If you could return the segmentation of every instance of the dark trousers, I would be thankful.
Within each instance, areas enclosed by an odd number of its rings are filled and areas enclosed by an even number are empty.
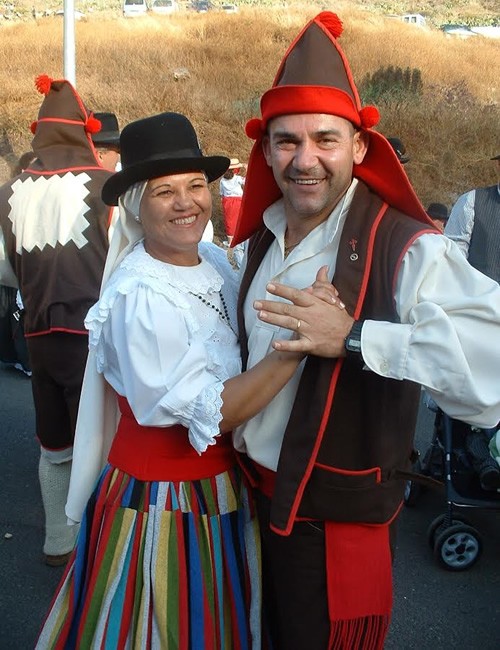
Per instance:
[[[300,522],[296,523],[290,536],[280,536],[269,529],[270,499],[257,492],[256,498],[262,541],[263,599],[263,619],[265,631],[270,637],[272,650],[327,650],[330,631],[326,584],[325,539],[322,526],[312,522]]]
[[[32,367],[32,389],[35,407],[37,436],[43,448],[51,450],[60,450],[71,447],[73,443],[81,389],[88,351],[88,336],[56,332],[50,334],[26,338]]]
[[[262,539],[263,604],[264,638],[269,637],[271,650],[327,650],[330,633],[330,624],[328,607],[324,528],[321,522],[296,522],[290,536],[282,536],[275,533],[269,528],[270,514],[270,500],[258,491],[255,495]],[[391,549],[394,557],[395,537],[395,524],[390,525]]]

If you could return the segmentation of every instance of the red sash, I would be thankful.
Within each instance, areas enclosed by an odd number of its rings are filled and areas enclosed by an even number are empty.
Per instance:
[[[121,417],[108,458],[111,465],[140,480],[147,481],[188,481],[212,477],[230,469],[236,462],[230,432],[217,437],[217,444],[209,446],[203,454],[199,454],[189,443],[188,430],[180,425],[165,427],[141,426],[135,418],[125,397],[118,396]]]

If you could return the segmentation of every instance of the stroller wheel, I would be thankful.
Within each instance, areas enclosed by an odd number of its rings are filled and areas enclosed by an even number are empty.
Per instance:
[[[432,521],[427,531],[427,537],[430,548],[434,549],[436,539],[439,534],[445,530],[444,523],[447,515],[441,514]],[[453,513],[453,519],[451,523],[452,526],[459,524],[464,524],[469,525],[469,521],[461,515]]]
[[[421,492],[421,484],[408,478],[406,482],[404,494],[404,503],[407,507],[411,507],[415,506],[417,500]],[[412,471],[418,474],[422,474],[422,465],[419,457],[412,466]]]
[[[462,571],[468,569],[476,563],[482,552],[482,541],[479,532],[471,526],[462,523],[458,523],[445,529],[436,535],[434,550],[434,556],[440,565],[444,568],[451,571]]]

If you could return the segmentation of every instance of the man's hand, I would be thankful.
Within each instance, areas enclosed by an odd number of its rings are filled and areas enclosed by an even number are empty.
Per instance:
[[[294,340],[278,340],[273,343],[275,350],[301,352],[326,357],[340,357],[345,356],[344,340],[350,331],[354,320],[347,312],[336,291],[326,277],[326,270],[321,268],[313,286],[304,290],[296,289],[283,284],[271,283],[267,285],[268,292],[287,300],[293,304],[266,300],[254,301],[254,308],[259,311],[258,318],[263,321],[295,332],[299,338]]]

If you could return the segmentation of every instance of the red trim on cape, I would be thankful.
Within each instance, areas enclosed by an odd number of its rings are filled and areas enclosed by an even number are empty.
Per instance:
[[[64,328],[54,327],[44,331],[30,333],[24,334],[25,338],[29,338],[46,335],[58,332],[62,333],[66,333],[76,335],[83,335],[88,336],[88,330],[75,330]]]
[[[101,166],[81,166],[83,167],[64,168],[53,170],[35,170],[28,167],[23,173],[28,173],[36,175],[54,175],[62,173],[78,171],[107,171]]]

